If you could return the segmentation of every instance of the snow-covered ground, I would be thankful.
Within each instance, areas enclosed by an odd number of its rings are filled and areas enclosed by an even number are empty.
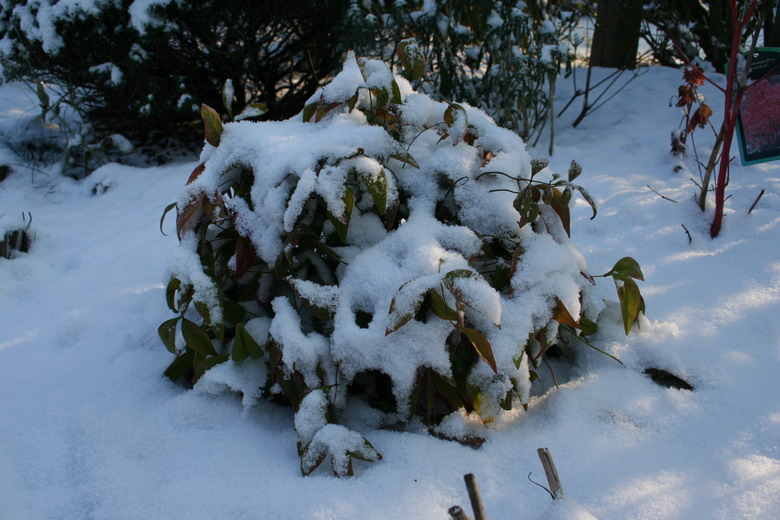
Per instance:
[[[300,473],[291,410],[263,402],[244,413],[239,397],[186,391],[161,375],[172,359],[156,334],[158,324],[172,316],[165,304],[164,287],[168,253],[177,245],[172,218],[159,230],[161,211],[176,198],[196,162],[142,169],[108,164],[81,182],[18,167],[0,186],[0,231],[23,224],[22,215],[32,215],[33,249],[13,260],[0,259],[0,519],[44,519],[446,519],[448,507],[458,504],[470,511],[462,475],[476,474],[490,520],[530,518],[671,519],[773,519],[780,513],[780,168],[774,162],[749,167],[733,166],[724,230],[715,241],[708,236],[711,211],[702,215],[693,203],[695,162],[689,154],[685,170],[675,171],[678,160],[669,155],[669,136],[680,120],[680,111],[668,105],[681,79],[681,71],[654,67],[573,130],[574,106],[558,121],[553,170],[565,172],[572,158],[584,165],[581,181],[601,205],[598,217],[591,222],[589,206],[579,199],[572,212],[572,239],[595,274],[607,272],[619,257],[631,255],[642,264],[647,314],[640,333],[625,337],[620,324],[602,327],[595,344],[620,358],[625,366],[584,347],[573,368],[556,364],[557,389],[544,369],[540,373],[544,390],[524,412],[483,433],[488,441],[478,450],[425,435],[390,431],[363,431],[385,458],[379,463],[357,465],[355,478],[337,479],[323,469],[304,479]],[[0,87],[0,127],[7,136],[28,124],[35,102],[18,84]],[[527,480],[546,481],[535,450],[543,446],[552,450],[567,498],[554,504],[547,493]],[[694,391],[658,387],[642,372],[649,367],[665,369],[692,383]],[[723,98],[712,88],[702,86],[718,122]],[[699,129],[700,154],[706,158],[713,138]],[[0,143],[0,164],[20,162]],[[602,297],[616,301],[613,286],[601,280]],[[767,190],[751,214],[747,212],[762,188]],[[541,145],[531,157],[545,155]],[[563,88],[559,106],[568,101]]]

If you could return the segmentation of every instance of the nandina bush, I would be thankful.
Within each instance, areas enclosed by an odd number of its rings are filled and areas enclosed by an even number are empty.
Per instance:
[[[381,61],[357,59],[350,53],[340,74],[312,97],[298,116],[279,122],[223,122],[215,110],[203,106],[207,145],[175,205],[180,245],[171,256],[167,303],[177,315],[158,328],[163,341],[175,357],[165,374],[174,381],[183,380],[211,393],[227,387],[242,393],[245,407],[262,397],[294,406],[302,473],[308,474],[329,456],[336,475],[352,474],[351,459],[378,460],[379,454],[367,440],[339,423],[343,410],[372,406],[380,424],[422,424],[434,433],[445,418],[467,413],[489,425],[505,412],[527,404],[535,369],[553,344],[592,333],[600,306],[593,298],[585,261],[570,243],[569,204],[575,191],[592,201],[575,181],[582,169],[574,162],[565,178],[552,173],[543,161],[531,161],[520,138],[472,106],[439,102],[416,92]],[[643,277],[634,260],[622,259],[608,274],[616,278],[628,331],[644,306],[634,279]],[[414,46],[404,50],[409,71],[415,72]]]

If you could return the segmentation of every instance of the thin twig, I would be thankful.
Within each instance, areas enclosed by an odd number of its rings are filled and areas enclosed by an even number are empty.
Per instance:
[[[748,214],[750,214],[756,206],[761,198],[764,194],[766,189],[762,189],[753,203],[748,211]]]
[[[678,203],[678,201],[672,199],[661,194],[650,186],[651,185],[646,185],[649,189],[663,199],[674,203]]]
[[[690,233],[686,226],[683,224],[681,224],[681,225],[685,231],[688,237],[689,243],[690,245],[692,242],[692,238]]]

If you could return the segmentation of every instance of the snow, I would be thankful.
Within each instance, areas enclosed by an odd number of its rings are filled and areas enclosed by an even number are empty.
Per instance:
[[[679,160],[669,155],[669,132],[677,126],[681,114],[667,103],[682,78],[679,70],[653,68],[572,130],[573,109],[557,122],[552,171],[565,172],[572,158],[584,165],[579,180],[600,204],[599,217],[590,221],[591,208],[575,194],[572,210],[572,241],[595,274],[606,273],[617,259],[630,254],[641,263],[647,282],[639,282],[649,310],[639,332],[624,336],[612,281],[600,279],[592,291],[599,302],[604,299],[606,318],[593,344],[619,357],[625,367],[583,345],[573,365],[553,360],[557,389],[547,368],[540,366],[528,412],[513,411],[488,430],[465,416],[450,417],[441,426],[442,432],[475,432],[487,441],[477,450],[415,431],[376,430],[357,412],[344,428],[334,425],[316,431],[318,446],[332,451],[367,440],[384,456],[379,463],[354,462],[356,477],[338,480],[321,468],[305,479],[300,473],[293,413],[254,395],[236,367],[214,372],[194,391],[186,391],[161,376],[171,357],[156,335],[156,327],[171,316],[164,299],[169,253],[177,244],[172,217],[159,232],[161,210],[176,198],[197,162],[144,169],[110,164],[80,182],[19,167],[0,186],[0,210],[4,224],[31,212],[35,237],[31,251],[0,265],[0,518],[103,518],[120,519],[295,518],[330,519],[446,518],[449,506],[469,507],[462,474],[476,474],[489,518],[773,519],[780,509],[780,407],[777,375],[780,370],[780,260],[780,167],[777,162],[745,167],[733,163],[724,230],[716,241],[707,237],[712,208],[702,215],[692,202],[695,161],[686,155],[682,172],[673,171]],[[322,339],[297,328],[288,300],[273,302],[283,319],[246,325],[256,339],[266,334],[299,346],[289,363],[313,363],[323,354]],[[573,251],[550,239],[532,251],[550,250],[549,263],[512,280],[543,299]],[[38,104],[16,84],[0,87],[0,129],[7,135]],[[317,146],[316,125],[310,125],[311,136],[299,144],[279,139],[279,154],[245,158],[283,176],[301,146]],[[545,481],[535,449],[550,448],[566,492],[563,501],[552,502],[548,494],[527,480]],[[660,387],[641,372],[648,367],[664,368],[693,384],[694,392]],[[470,249],[468,236],[438,237],[439,246],[429,243],[434,259],[445,251]],[[502,315],[502,328],[490,332],[498,360],[512,324]],[[445,364],[438,350],[409,344],[431,364]],[[345,139],[365,130],[347,117],[340,121]],[[720,96],[707,84],[702,89],[720,118]],[[705,157],[714,139],[703,131],[696,139]],[[412,322],[388,337],[411,342]],[[568,100],[570,82],[558,81],[560,107]],[[0,163],[19,163],[8,149],[0,149]],[[353,305],[342,297],[328,293],[332,305]],[[746,212],[762,188],[767,191],[751,214]],[[426,224],[412,216],[399,230]],[[659,198],[647,185],[678,203]],[[93,196],[97,184],[110,188]],[[243,398],[226,388],[242,388]],[[482,124],[468,112],[470,124]],[[533,305],[521,299],[510,305]]]

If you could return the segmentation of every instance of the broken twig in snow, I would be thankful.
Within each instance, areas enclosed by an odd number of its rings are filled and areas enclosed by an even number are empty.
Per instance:
[[[560,498],[563,494],[563,489],[554,462],[548,448],[539,448],[537,452],[546,474],[547,480],[554,499]]]

